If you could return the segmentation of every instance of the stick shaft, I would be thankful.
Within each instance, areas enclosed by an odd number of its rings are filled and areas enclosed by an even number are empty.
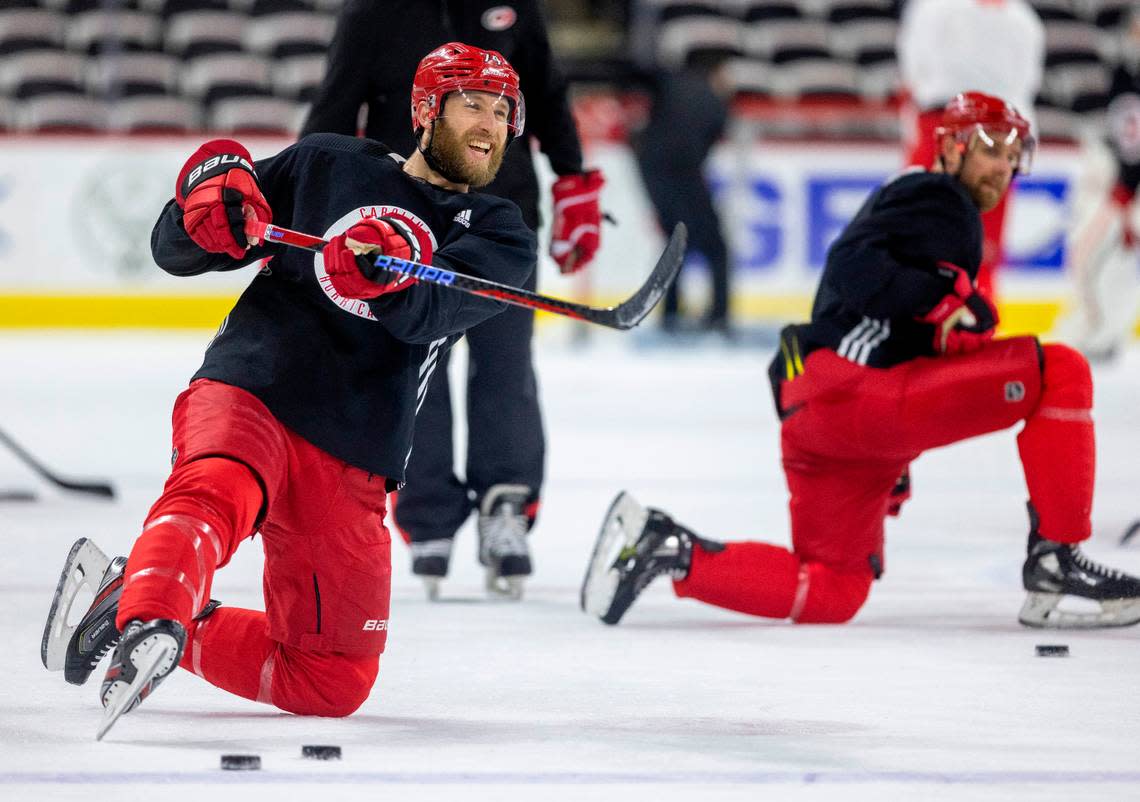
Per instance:
[[[555,314],[617,328],[628,328],[623,325],[616,325],[606,316],[613,311],[555,298],[508,285],[412,261],[381,255],[376,258],[377,266],[394,272],[412,276],[421,281],[449,287],[462,292],[495,299],[526,308],[543,310]],[[318,252],[328,243],[321,238],[273,225],[252,220],[247,222],[246,234],[259,240]]]

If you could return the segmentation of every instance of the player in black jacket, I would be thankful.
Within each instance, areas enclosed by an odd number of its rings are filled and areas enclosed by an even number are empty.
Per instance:
[[[598,248],[600,172],[583,170],[581,150],[567,99],[566,86],[553,61],[540,4],[532,0],[514,2],[435,0],[348,0],[340,16],[328,56],[327,71],[302,132],[356,133],[362,105],[368,107],[363,134],[406,152],[414,145],[406,123],[406,88],[421,54],[443,42],[455,39],[502,53],[517,70],[527,102],[527,125],[522,140],[508,151],[498,177],[484,191],[515,201],[532,231],[539,228],[539,192],[531,150],[531,136],[537,139],[559,179],[554,185],[551,254],[565,274],[585,267]],[[465,478],[455,475],[452,408],[446,354],[441,360],[417,423],[416,451],[408,467],[408,484],[393,500],[396,525],[411,545],[413,572],[423,577],[432,598],[448,570],[454,535],[475,508],[479,511],[480,560],[488,569],[488,589],[518,598],[532,566],[526,536],[536,517],[544,476],[545,440],[531,348],[534,312],[516,307],[467,332],[470,360],[467,378],[467,438]],[[536,277],[530,276],[525,287],[534,290]]]
[[[518,286],[535,268],[536,242],[514,203],[467,191],[493,179],[510,141],[523,131],[524,107],[516,73],[500,54],[452,42],[425,56],[414,79],[414,122],[421,140],[406,162],[377,142],[331,134],[314,135],[255,165],[242,145],[226,139],[208,142],[188,160],[151,237],[158,266],[180,277],[238,268],[268,257],[208,347],[203,365],[174,405],[173,470],[124,566],[119,560],[108,568],[98,597],[68,649],[68,681],[83,683],[109,647],[119,642],[102,687],[107,725],[143,698],[178,663],[221,688],[295,713],[343,717],[356,709],[369,694],[386,640],[390,585],[390,539],[384,524],[386,493],[403,482],[415,417],[429,379],[452,340],[505,308],[499,302],[388,274],[363,254],[389,254]],[[214,573],[255,530],[263,537],[265,612],[217,607],[208,597]],[[254,219],[319,234],[330,242],[318,255],[246,241],[245,222]]]
[[[689,247],[702,255],[707,263],[711,282],[711,302],[698,324],[701,329],[728,332],[730,323],[730,273],[728,249],[722,231],[722,225],[704,174],[705,164],[714,145],[723,136],[728,118],[727,90],[722,56],[692,57],[686,70],[660,71],[653,76],[652,106],[648,124],[632,141],[642,180],[662,228],[668,233],[679,222],[685,222],[689,233]],[[670,285],[663,302],[661,323],[664,331],[680,330],[682,320],[681,283],[680,278]]]
[[[783,465],[790,493],[792,549],[758,542],[718,543],[704,540],[657,510],[645,508],[620,493],[603,524],[582,591],[582,608],[614,625],[655,575],[670,574],[676,594],[745,613],[809,623],[842,623],[855,616],[884,567],[883,523],[891,508],[901,503],[900,477],[923,451],[1025,422],[1016,440],[1030,496],[1030,533],[1022,577],[1028,596],[1018,620],[1036,627],[1120,626],[1140,622],[1140,581],[1092,563],[1076,545],[1089,537],[1095,455],[1091,374],[1083,356],[1062,344],[1039,344],[1034,336],[993,339],[996,311],[974,285],[982,250],[980,213],[997,205],[1017,171],[1027,165],[1033,144],[1026,120],[1000,99],[971,91],[948,103],[938,135],[939,163],[935,170],[906,173],[873,193],[830,250],[809,323],[786,327],[770,371],[781,428]],[[1100,612],[1074,613],[1057,608],[1069,596],[1100,602]]]

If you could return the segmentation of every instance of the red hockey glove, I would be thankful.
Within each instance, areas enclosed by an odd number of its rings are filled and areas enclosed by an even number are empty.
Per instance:
[[[553,221],[550,253],[563,274],[573,273],[587,265],[594,257],[599,246],[601,217],[599,205],[599,192],[605,181],[599,170],[593,170],[580,174],[563,176],[552,186],[553,202]]]
[[[987,341],[992,339],[998,320],[998,313],[992,302],[976,289],[965,270],[949,262],[939,262],[939,273],[952,281],[952,291],[945,296],[928,312],[918,320],[934,325],[934,339],[933,346],[936,353],[949,355],[967,353],[977,350]]]
[[[344,297],[358,299],[369,299],[405,289],[415,282],[414,278],[379,267],[375,264],[376,256],[386,255],[406,260],[412,259],[412,246],[410,236],[400,221],[390,217],[366,218],[353,226],[343,234],[336,236],[322,250],[325,269],[335,290]]]
[[[1137,244],[1140,238],[1132,225],[1132,220],[1129,214],[1129,209],[1135,196],[1135,191],[1130,189],[1122,183],[1117,183],[1111,195],[1113,201],[1120,210],[1122,225],[1122,244],[1127,249],[1133,249]]]
[[[258,184],[251,157],[243,146],[233,140],[217,139],[203,144],[184,165],[179,175],[176,190],[176,201],[183,210],[183,226],[193,241],[210,253],[226,253],[235,259],[241,259],[251,243],[243,232],[247,215],[266,223],[272,222],[272,212]]]

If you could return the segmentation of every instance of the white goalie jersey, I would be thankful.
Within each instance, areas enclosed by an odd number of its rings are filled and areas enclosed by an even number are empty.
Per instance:
[[[961,91],[979,91],[1006,99],[1027,117],[1036,132],[1033,103],[1042,79],[1045,37],[1043,24],[1025,0],[909,0],[903,10],[898,36],[898,60],[903,81],[919,111],[940,108]]]

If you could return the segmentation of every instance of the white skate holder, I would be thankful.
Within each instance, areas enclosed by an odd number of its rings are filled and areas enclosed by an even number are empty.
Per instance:
[[[79,623],[69,624],[70,611],[80,591],[86,586],[93,597],[97,591],[102,578],[110,563],[109,558],[89,539],[80,537],[71,548],[59,580],[45,626],[41,647],[41,658],[44,665],[49,671],[58,671],[64,668],[66,648]]]

